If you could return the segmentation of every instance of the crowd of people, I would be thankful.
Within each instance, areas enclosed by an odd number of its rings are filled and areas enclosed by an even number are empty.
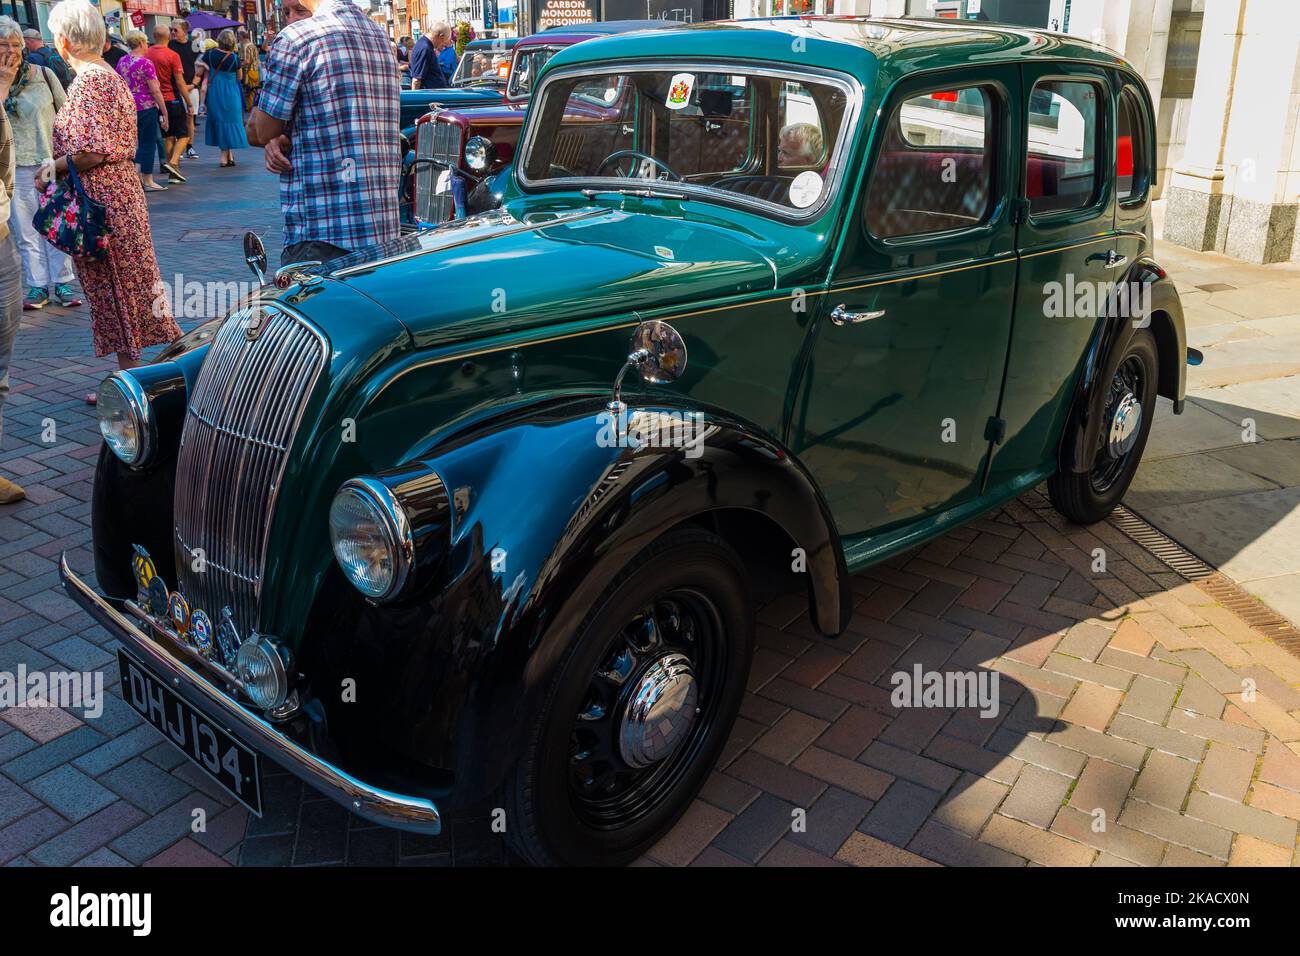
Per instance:
[[[119,46],[91,0],[60,0],[47,16],[52,42],[0,16],[0,202],[0,424],[9,386],[9,367],[22,310],[82,304],[73,277],[88,301],[95,354],[114,357],[122,370],[139,365],[144,351],[182,334],[160,287],[146,195],[186,183],[183,164],[195,160],[196,119],[201,119],[205,144],[220,151],[219,167],[235,166],[238,150],[261,145],[267,170],[279,177],[284,227],[283,263],[331,259],[399,236],[398,196],[401,167],[398,132],[401,73],[409,72],[415,87],[446,86],[457,69],[451,26],[432,22],[418,42],[393,45],[380,26],[349,0],[282,0],[283,27],[261,52],[246,30],[223,30],[214,41],[196,43],[184,19],[154,29],[152,37],[133,29]],[[33,225],[39,205],[76,178],[88,198],[103,207],[108,240],[98,254],[64,254]],[[26,495],[19,485],[0,474],[0,504],[18,501]],[[168,179],[155,180],[155,165]]]

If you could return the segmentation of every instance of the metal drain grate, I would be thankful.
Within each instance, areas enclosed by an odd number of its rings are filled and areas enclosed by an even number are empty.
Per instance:
[[[1300,630],[1255,597],[1141,518],[1123,506],[1118,506],[1110,517],[1111,523],[1173,570],[1194,583],[1248,625],[1300,658]]]

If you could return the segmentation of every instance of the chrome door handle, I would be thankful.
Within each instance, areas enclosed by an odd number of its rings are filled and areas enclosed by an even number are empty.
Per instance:
[[[1103,253],[1096,253],[1088,257],[1088,261],[1092,262],[1094,261],[1099,262],[1107,269],[1114,269],[1123,266],[1128,260],[1128,256],[1120,255],[1115,249],[1111,249]]]
[[[858,312],[847,311],[844,305],[840,304],[834,307],[830,314],[831,321],[838,326],[857,324],[882,317],[886,314],[885,310]]]

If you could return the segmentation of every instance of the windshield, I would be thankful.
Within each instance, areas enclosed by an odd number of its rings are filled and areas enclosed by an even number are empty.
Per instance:
[[[823,203],[840,166],[850,89],[844,82],[807,76],[785,76],[750,68],[710,67],[717,72],[677,67],[560,75],[548,81],[536,105],[520,168],[522,181],[532,185],[570,180],[595,180],[614,189],[645,189],[649,181],[658,192],[676,189],[774,205],[789,211],[811,210]]]
[[[535,79],[542,68],[558,50],[554,48],[547,47],[532,49],[522,52],[515,58],[508,81],[507,96],[513,98],[526,96],[531,92]]]
[[[489,83],[503,85],[509,72],[510,50],[503,45],[499,48],[488,47],[476,49],[466,49],[462,55],[452,80],[452,86],[465,86],[475,84]]]

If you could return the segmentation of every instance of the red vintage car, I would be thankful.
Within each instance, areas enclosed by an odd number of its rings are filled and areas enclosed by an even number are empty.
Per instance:
[[[413,221],[418,229],[495,207],[497,201],[492,189],[494,175],[510,165],[536,77],[555,52],[584,40],[619,33],[681,26],[673,20],[626,20],[593,23],[570,27],[557,27],[520,39],[514,48],[503,104],[460,109],[433,109],[416,121],[415,158],[409,169],[413,180]]]

